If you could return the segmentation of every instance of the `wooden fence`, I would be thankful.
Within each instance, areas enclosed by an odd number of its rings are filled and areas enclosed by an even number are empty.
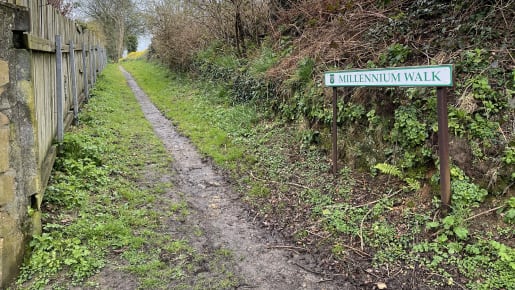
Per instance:
[[[96,35],[79,24],[64,17],[44,0],[0,0],[0,12],[4,15],[0,27],[3,31],[0,35],[0,72],[7,75],[0,78],[7,80],[7,85],[0,83],[0,94],[6,101],[0,107],[0,119],[13,125],[5,142],[0,137],[0,152],[10,152],[7,160],[8,166],[0,166],[0,214],[3,224],[8,218],[14,220],[11,227],[0,227],[0,289],[13,276],[21,257],[13,257],[8,255],[24,255],[14,244],[22,244],[30,234],[26,232],[27,207],[32,207],[35,212],[39,210],[47,182],[55,159],[56,149],[55,143],[63,140],[65,129],[77,119],[80,105],[88,98],[90,89],[97,79],[97,75],[104,67],[107,61],[104,45]],[[19,239],[12,240],[12,232],[21,231]],[[20,106],[30,112],[21,114]],[[2,182],[12,178],[14,182]]]
[[[36,118],[38,122],[39,163],[42,164],[55,137],[57,137],[57,141],[62,141],[64,127],[68,126],[72,120],[77,118],[78,106],[87,97],[89,88],[96,80],[96,76],[106,63],[106,54],[95,34],[83,28],[74,22],[64,17],[44,0],[37,0],[33,1],[25,0],[20,2],[27,2],[31,17],[31,32],[23,35],[26,48],[32,51],[33,79],[36,101]],[[61,50],[56,52],[56,45],[60,45]],[[56,63],[59,58],[62,63]],[[56,81],[56,77],[63,80]]]

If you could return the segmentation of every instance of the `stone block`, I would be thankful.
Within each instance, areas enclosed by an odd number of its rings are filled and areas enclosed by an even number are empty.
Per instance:
[[[9,120],[7,116],[1,113],[0,114],[0,127],[10,126],[9,125]]]
[[[0,87],[1,87],[9,83],[9,63],[3,60],[0,60]]]
[[[9,168],[9,156],[10,136],[9,119],[4,114],[0,113],[0,174],[3,172],[7,171]]]
[[[0,237],[5,238],[11,235],[12,232],[17,226],[16,220],[12,219],[10,215],[5,212],[0,211]]]
[[[4,249],[3,251],[4,245],[4,239],[0,237],[0,286],[2,283],[3,280],[4,282],[3,274],[4,270],[3,269],[3,263]]]
[[[0,289],[6,289],[8,284],[16,277],[20,265],[23,258],[25,237],[20,230],[16,221],[4,212],[0,212]]]
[[[10,203],[14,200],[15,192],[15,184],[14,177],[6,174],[0,174],[0,206]]]

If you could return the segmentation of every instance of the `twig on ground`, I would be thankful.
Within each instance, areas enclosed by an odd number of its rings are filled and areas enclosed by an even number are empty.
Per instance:
[[[431,272],[429,276],[430,279],[433,276],[437,276],[445,279],[449,279],[448,278],[442,275],[437,273]],[[455,281],[453,281],[453,285],[454,284],[458,286],[462,289],[466,290],[467,288],[459,283]]]
[[[377,279],[381,279],[384,277],[381,277],[373,273],[372,269],[370,269],[364,270],[360,265],[361,270],[368,274],[373,276],[377,278]]]
[[[324,276],[326,275],[326,274],[309,269],[308,268],[303,266],[298,263],[294,262],[293,264],[299,267],[304,270],[313,274]]]
[[[300,184],[289,182],[281,182],[270,180],[266,180],[255,177],[251,171],[249,173],[252,178],[259,181],[272,183],[281,184],[291,185],[294,186],[306,189],[312,189],[308,187]]]
[[[513,186],[515,183],[515,182],[513,182],[510,184],[504,189],[502,194],[504,195],[508,192],[509,188]]]
[[[306,230],[306,232],[310,234],[318,237],[322,239],[322,241],[327,239],[333,235],[331,234],[326,235],[328,236],[323,236],[319,234]]]
[[[344,244],[339,244],[342,246],[349,249],[354,251],[358,254],[362,256],[372,257],[371,256],[371,255],[363,251],[358,249]]]
[[[504,207],[505,207],[505,205],[501,205],[501,206],[496,207],[480,213],[465,219],[464,221],[468,221],[474,219],[478,217],[489,213],[495,211]]]
[[[377,203],[384,199],[386,199],[394,196],[402,191],[402,189],[399,190],[385,197],[379,198],[381,199],[376,200],[363,204],[356,206],[351,207],[350,209],[354,209],[358,208],[363,207]]]
[[[364,221],[368,215],[373,210],[373,206],[372,208],[370,208],[364,216],[362,220],[361,219],[360,228],[360,233],[359,235],[360,239],[361,248],[362,252],[364,249],[363,232],[363,227]]]

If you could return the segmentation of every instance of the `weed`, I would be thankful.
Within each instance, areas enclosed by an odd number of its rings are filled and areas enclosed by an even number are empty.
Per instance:
[[[382,66],[395,66],[401,64],[405,62],[409,56],[411,52],[410,48],[406,46],[401,44],[395,43],[388,47],[386,52],[379,55],[379,64]]]
[[[505,150],[504,155],[501,160],[506,164],[509,165],[515,164],[515,147],[511,147],[509,146],[505,148]]]
[[[515,224],[515,197],[512,197],[508,200],[506,208],[507,206],[507,209],[504,218],[505,221],[510,224]]]
[[[481,188],[477,185],[470,182],[470,178],[466,176],[464,172],[460,168],[453,166],[451,169],[451,181],[452,201],[455,206],[459,207],[478,206],[481,201],[483,201],[488,194],[487,190]]]

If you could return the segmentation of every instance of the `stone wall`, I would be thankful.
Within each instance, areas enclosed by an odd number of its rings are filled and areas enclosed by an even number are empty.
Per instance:
[[[16,276],[18,267],[22,261],[27,239],[32,234],[32,224],[29,212],[33,212],[31,207],[37,209],[38,203],[35,199],[35,195],[41,192],[41,186],[37,173],[38,169],[35,152],[35,121],[30,109],[34,107],[34,98],[31,85],[30,51],[16,48],[16,38],[27,26],[27,10],[17,6],[0,3],[0,289],[3,289]]]

